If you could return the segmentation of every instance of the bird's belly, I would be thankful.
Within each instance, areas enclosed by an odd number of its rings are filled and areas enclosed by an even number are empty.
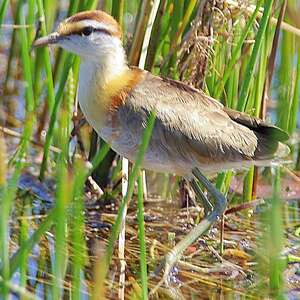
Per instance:
[[[180,158],[175,159],[171,157],[167,151],[162,150],[159,146],[151,142],[145,154],[141,167],[146,169],[151,170],[158,172],[171,173],[175,173],[179,175],[185,175],[191,173],[192,165],[190,161]],[[110,145],[112,149],[120,155],[128,159],[132,162],[134,162],[138,153],[140,142],[141,137],[134,136],[129,132],[122,130],[122,128],[116,128],[109,126],[103,126],[97,133]]]
[[[209,159],[206,161],[200,161],[192,156],[186,157],[177,155],[169,149],[165,149],[158,145],[154,141],[150,141],[150,144],[145,154],[141,167],[148,170],[165,173],[171,173],[183,176],[189,176],[191,173],[193,168],[196,167],[200,168],[205,174],[211,174],[219,172],[220,170],[248,168],[253,162],[249,161],[243,162],[231,162],[226,160],[222,162]],[[107,142],[116,153],[126,158],[132,162],[136,159],[140,144],[141,136],[136,136],[129,132],[118,126],[111,126],[111,122],[100,128],[98,123],[90,122],[99,135]]]

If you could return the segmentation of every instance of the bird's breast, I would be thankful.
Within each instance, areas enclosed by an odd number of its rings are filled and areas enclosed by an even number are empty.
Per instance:
[[[82,111],[85,117],[91,126],[98,132],[99,132],[105,123],[107,117],[106,108],[107,98],[104,92],[102,87],[101,80],[99,81],[97,74],[97,69],[92,66],[88,64],[83,64],[81,67],[79,77],[79,85],[78,94],[79,104]]]
[[[116,152],[130,159],[134,157],[133,153],[135,153],[135,146],[131,134],[122,128],[119,117],[120,117],[117,110],[110,110],[103,104],[107,102],[106,95],[101,93],[98,88],[92,85],[85,77],[84,80],[80,81],[78,95],[80,107],[89,124],[95,129],[99,136],[105,140]]]

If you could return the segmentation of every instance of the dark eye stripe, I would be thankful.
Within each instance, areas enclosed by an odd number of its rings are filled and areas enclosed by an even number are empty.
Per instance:
[[[99,32],[110,35],[110,36],[112,35],[110,31],[102,28],[93,28],[93,32]],[[86,28],[84,28],[80,30],[75,32],[71,32],[71,34],[75,34],[84,36],[88,36],[87,35],[85,32]]]
[[[103,29],[97,28],[95,28],[94,31],[97,32],[105,33],[106,34],[111,35],[111,32],[109,30],[102,28]]]

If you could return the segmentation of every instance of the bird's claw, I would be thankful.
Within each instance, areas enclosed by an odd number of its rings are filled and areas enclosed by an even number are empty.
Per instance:
[[[159,288],[163,286],[164,283],[166,287],[169,287],[169,281],[170,283],[169,277],[172,270],[178,259],[178,255],[172,250],[166,254],[164,258],[160,263],[155,269],[154,273],[157,275],[161,272],[162,269],[164,269],[164,271],[163,275],[161,279],[158,283],[150,292],[150,296],[155,294]]]

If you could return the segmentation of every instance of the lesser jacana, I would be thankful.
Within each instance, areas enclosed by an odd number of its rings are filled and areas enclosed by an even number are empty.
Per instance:
[[[190,181],[196,193],[204,203],[207,215],[166,257],[165,273],[164,280],[182,252],[216,221],[224,212],[226,205],[226,199],[206,178],[202,173],[211,173],[226,169],[239,168],[253,164],[264,165],[277,158],[288,154],[288,148],[282,142],[287,140],[288,136],[284,131],[259,119],[227,108],[204,93],[181,82],[159,77],[138,68],[128,66],[121,38],[122,34],[119,24],[109,15],[101,11],[85,11],[72,16],[61,23],[56,32],[35,41],[34,46],[55,44],[81,57],[78,97],[80,106],[87,120],[97,132],[116,152],[134,162],[142,134],[150,112],[155,111],[156,119],[150,143],[143,162],[143,168],[161,172],[175,173],[183,176]],[[213,206],[198,187],[195,177],[200,181],[215,199]]]

